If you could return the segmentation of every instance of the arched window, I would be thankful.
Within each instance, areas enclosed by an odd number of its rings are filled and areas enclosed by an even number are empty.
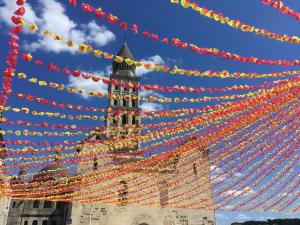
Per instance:
[[[33,203],[33,208],[39,208],[39,201],[35,200]]]
[[[12,206],[12,208],[16,208],[16,203],[17,202],[13,201]]]
[[[127,105],[127,103],[126,99],[123,99],[123,106],[126,107]]]
[[[164,207],[168,205],[169,198],[168,193],[168,185],[166,181],[162,181],[159,185],[160,189],[160,204],[163,208]]]
[[[113,105],[114,103],[114,106],[116,106],[118,105],[118,100],[114,99],[113,103],[114,101]]]
[[[124,125],[128,123],[127,116],[128,115],[124,114],[122,116],[122,124]]]
[[[136,116],[134,115],[132,115],[132,125],[136,125]]]
[[[28,221],[24,221],[24,225],[28,225]]]
[[[136,100],[134,99],[132,99],[132,107],[136,107]]]
[[[38,225],[38,221],[36,220],[35,219],[32,223],[32,225]]]
[[[44,201],[43,209],[44,208],[52,208],[52,202],[50,201]]]
[[[113,114],[112,116],[113,118],[113,125],[117,125],[118,122],[117,121],[115,118],[116,115]]]
[[[42,225],[48,225],[48,224],[47,220],[43,220]]]

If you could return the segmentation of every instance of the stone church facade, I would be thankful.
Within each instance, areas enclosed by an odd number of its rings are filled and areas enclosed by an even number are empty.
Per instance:
[[[97,199],[101,202],[83,203],[79,202],[69,203],[38,201],[11,200],[7,215],[7,222],[2,225],[63,225],[67,224],[80,225],[198,225],[215,225],[212,190],[210,184],[210,174],[208,162],[208,156],[200,145],[196,151],[188,151],[177,156],[175,161],[169,164],[163,169],[153,167],[137,170],[120,179],[113,179],[110,187],[106,188],[98,183],[78,193],[84,194],[86,198]],[[137,151],[141,145],[139,139],[133,138],[130,147],[123,147],[119,150],[109,151],[112,147],[105,144],[107,138],[118,136],[124,138],[138,134],[139,130],[130,129],[128,125],[138,125],[142,122],[136,113],[128,113],[128,111],[140,112],[139,101],[139,90],[134,86],[139,84],[140,79],[136,74],[136,66],[114,61],[111,79],[118,83],[110,82],[107,93],[121,96],[117,99],[110,99],[107,106],[113,110],[107,112],[106,126],[108,132],[104,135],[91,135],[88,140],[103,140],[103,144],[91,147],[83,144],[76,147],[79,157],[88,151],[97,153],[102,149],[107,150],[100,156],[105,157],[108,161],[99,160],[96,156],[89,162],[77,163],[77,174],[104,170],[110,168],[121,170],[123,166],[131,162],[137,162],[144,158],[144,154]],[[118,53],[117,57],[134,60],[126,42]],[[137,180],[150,189],[137,188]],[[122,113],[113,114],[116,110]],[[132,86],[125,85],[121,83],[131,84]],[[205,188],[198,188],[204,186]]]

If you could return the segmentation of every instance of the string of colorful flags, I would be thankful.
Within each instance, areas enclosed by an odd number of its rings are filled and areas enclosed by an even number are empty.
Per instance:
[[[231,73],[226,70],[218,71],[214,71],[210,70],[202,72],[197,69],[188,69],[180,68],[176,65],[170,68],[169,66],[165,65],[158,65],[145,62],[141,61],[136,61],[128,58],[124,58],[102,50],[100,49],[94,49],[91,45],[80,43],[76,43],[71,40],[67,40],[60,35],[59,34],[55,34],[47,30],[45,30],[41,33],[49,37],[53,37],[53,40],[65,43],[67,47],[73,48],[78,47],[78,51],[84,54],[88,53],[92,53],[97,58],[102,58],[108,60],[112,59],[118,63],[123,62],[129,65],[134,65],[137,67],[143,67],[148,70],[157,71],[172,74],[201,77],[209,77],[232,78],[258,78],[275,77],[289,75],[297,75],[299,71],[288,71],[267,73],[259,74],[255,72],[250,73],[240,72]],[[31,31],[36,31],[40,28],[36,25],[28,25],[31,22],[23,20],[22,19],[24,26],[27,25]],[[58,72],[60,69],[59,67],[53,64],[48,64],[48,69]],[[29,55],[23,56],[23,60],[27,61],[31,61],[32,57],[30,53]],[[63,72],[68,73],[71,71],[67,68],[64,68]],[[75,76],[80,76],[80,71],[75,71]],[[36,64],[41,66],[43,62],[38,60]],[[92,75],[92,79],[99,79]],[[84,76],[89,76],[88,74]]]
[[[285,4],[281,1],[275,0],[261,0],[262,3],[266,5],[268,5],[276,9],[280,12],[286,15],[288,15],[292,17],[298,21],[300,20],[300,13],[284,5]]]
[[[212,10],[208,9],[204,7],[200,7],[198,3],[196,2],[192,2],[189,0],[169,0],[172,4],[176,4],[184,8],[185,9],[191,9],[196,12],[200,14],[198,15],[204,16],[210,19],[212,19],[220,23],[228,26],[232,28],[238,29],[244,32],[249,32],[254,33],[259,36],[262,36],[282,42],[287,42],[296,44],[300,44],[300,39],[297,35],[289,36],[285,34],[281,35],[273,32],[271,32],[266,29],[262,28],[258,28],[254,26],[247,24],[244,23],[238,20],[234,20],[224,16],[222,13],[216,12]]]
[[[299,186],[299,137],[300,79],[298,70],[290,70],[260,74],[239,72],[231,73],[227,71],[207,71],[201,72],[197,69],[182,69],[175,66],[157,65],[118,56],[101,50],[84,43],[77,43],[21,18],[26,13],[25,0],[16,0],[18,8],[11,17],[13,25],[10,30],[9,50],[3,80],[0,103],[1,119],[0,173],[3,180],[8,181],[0,183],[0,196],[25,200],[42,200],[76,202],[96,202],[116,205],[120,204],[120,190],[124,190],[124,181],[130,185],[125,204],[144,206],[161,206],[161,202],[157,201],[157,194],[165,186],[161,183],[167,183],[168,193],[168,207],[213,210],[299,212],[298,198],[300,194],[298,190]],[[180,84],[165,86],[161,84],[137,84],[121,82],[98,75],[58,65],[33,57],[31,53],[20,53],[20,34],[26,27],[33,31],[39,31],[57,41],[84,54],[92,53],[95,57],[159,72],[191,76],[215,78],[268,78],[289,77],[252,85],[234,85],[220,88],[187,86]],[[294,66],[300,65],[299,60],[270,60],[242,56],[217,49],[202,48],[175,38],[168,38],[149,31],[140,31],[140,26],[122,21],[115,15],[82,2],[81,6],[84,12],[93,14],[98,18],[106,19],[110,24],[117,24],[124,30],[130,30],[147,38],[184,49],[188,48],[194,52],[244,62],[271,65]],[[154,103],[172,103],[176,106],[186,103],[193,103],[197,107],[149,111],[107,108],[96,106],[72,104],[62,99],[36,95],[37,87],[44,93],[50,90],[94,96],[112,101],[140,101]],[[24,63],[46,68],[50,71],[122,88],[129,88],[136,91],[150,91],[149,97],[141,97],[129,94],[124,96],[68,86],[61,82],[53,81],[49,75],[46,80],[17,70],[17,66],[19,57]],[[296,36],[281,35],[234,20],[202,7],[197,3],[186,0],[170,0],[170,2],[195,11],[204,16],[245,32],[250,32],[283,42],[300,43],[300,39]],[[261,1],[298,20],[298,13],[284,5],[279,1]],[[148,123],[125,124],[121,126],[123,114],[138,121],[148,121]],[[170,92],[173,97],[162,97],[151,95],[151,91]],[[20,82],[26,89],[25,93],[15,90],[13,86],[14,82]],[[113,122],[111,127],[103,126],[98,122]],[[183,96],[184,93],[194,93],[196,97]],[[77,0],[68,0],[75,7]],[[57,111],[47,110],[52,107]]]
[[[168,37],[161,37],[156,33],[148,31],[140,31],[138,25],[136,24],[129,25],[128,22],[122,20],[117,16],[111,13],[105,12],[100,6],[97,10],[89,4],[85,3],[81,3],[82,10],[86,13],[94,14],[95,18],[105,19],[111,24],[119,25],[122,30],[131,30],[135,34],[141,34],[144,38],[151,39],[158,43],[169,44],[177,47],[181,49],[189,49],[193,52],[199,54],[209,55],[216,56],[226,59],[243,62],[270,65],[295,66],[300,66],[300,60],[274,60],[262,59],[255,57],[247,57],[232,53],[220,50],[216,48],[205,48],[199,47],[195,44],[192,44],[181,40],[177,37],[170,38]],[[201,7],[197,8],[192,8],[195,10],[201,12]],[[211,11],[208,11],[217,17],[221,14],[216,14]],[[243,27],[249,27],[249,25],[242,25],[239,21],[238,23]],[[263,34],[268,37],[268,32],[267,34]],[[195,3],[191,3],[191,5],[195,5]]]

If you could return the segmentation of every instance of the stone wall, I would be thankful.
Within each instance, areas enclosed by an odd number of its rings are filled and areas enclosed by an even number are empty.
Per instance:
[[[79,163],[80,171],[88,171],[97,173],[95,184],[76,193],[78,201],[83,196],[102,203],[73,203],[71,212],[72,224],[77,225],[185,225],[215,225],[215,220],[209,166],[207,155],[204,149],[200,147],[189,151],[187,151],[178,156],[174,163],[169,165],[161,171],[147,168],[110,179],[108,183],[104,181],[105,176],[110,177],[110,173],[115,173],[118,169],[117,165],[113,166],[110,171],[108,168],[101,168],[97,171],[91,170],[92,164]],[[80,154],[84,154],[85,150],[91,151],[91,148],[83,148]],[[103,154],[108,158],[113,158],[113,156],[107,157],[107,154]],[[118,172],[122,172],[122,167],[120,167]]]
[[[5,225],[7,221],[9,209],[10,201],[10,199],[4,198],[0,198],[0,224],[4,224]]]
[[[213,211],[204,211],[192,209],[180,209],[157,207],[126,206],[111,206],[102,204],[90,203],[81,204],[79,203],[74,203],[72,209],[72,224],[77,225],[149,225],[215,225],[215,219]]]

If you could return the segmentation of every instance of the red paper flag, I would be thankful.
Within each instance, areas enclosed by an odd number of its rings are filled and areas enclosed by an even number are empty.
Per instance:
[[[77,3],[77,0],[69,0],[69,3],[73,6],[75,7]]]

